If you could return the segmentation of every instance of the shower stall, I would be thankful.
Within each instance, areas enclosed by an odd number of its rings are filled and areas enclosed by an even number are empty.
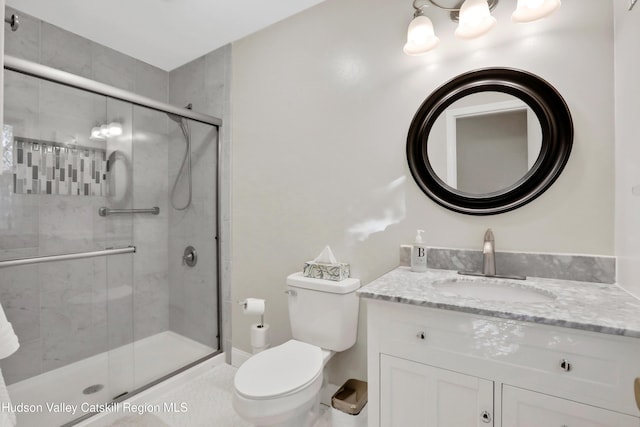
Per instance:
[[[20,350],[0,363],[13,403],[29,405],[28,410],[17,414],[19,427],[69,425],[112,402],[117,401],[221,352],[219,264],[218,197],[219,119],[184,108],[180,108],[35,63],[9,56],[5,57],[4,118],[0,171],[0,301],[20,340]],[[51,411],[50,402],[78,405],[76,413]]]

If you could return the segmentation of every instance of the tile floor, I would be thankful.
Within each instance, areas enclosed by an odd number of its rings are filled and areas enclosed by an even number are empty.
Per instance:
[[[163,404],[167,402],[173,402],[179,405],[186,402],[187,412],[166,412],[146,413],[139,415],[129,415],[109,425],[109,427],[244,427],[251,427],[235,413],[232,407],[232,396],[233,378],[237,368],[222,363],[206,373],[175,389],[155,399],[151,404]],[[322,405],[322,416],[313,427],[331,427],[331,413],[328,407]]]

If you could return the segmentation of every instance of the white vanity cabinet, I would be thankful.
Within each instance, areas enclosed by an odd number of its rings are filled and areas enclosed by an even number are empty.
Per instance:
[[[640,339],[505,319],[366,298],[368,315],[369,427],[485,427],[640,427],[640,411],[636,406],[634,394],[634,379],[640,376]]]
[[[631,416],[555,397],[510,386],[504,385],[502,391],[502,426],[527,427],[549,426],[568,427],[635,427],[639,425],[638,418]]]
[[[458,427],[465,426],[493,426],[493,395],[494,383],[491,381],[384,354],[380,354],[380,426]]]

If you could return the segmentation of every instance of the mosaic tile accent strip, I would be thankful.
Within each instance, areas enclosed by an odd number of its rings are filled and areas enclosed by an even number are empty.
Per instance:
[[[65,144],[14,137],[13,152],[13,172],[14,194],[39,194],[62,195],[95,196],[107,196],[105,183],[107,170],[106,151],[101,149],[76,146],[69,146]]]

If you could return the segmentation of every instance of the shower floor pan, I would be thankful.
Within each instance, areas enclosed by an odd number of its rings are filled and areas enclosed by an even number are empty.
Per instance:
[[[95,405],[103,405],[124,392],[146,385],[182,367],[214,352],[212,348],[170,331],[165,331],[113,350],[99,354],[11,385],[8,387],[13,405],[26,404],[36,411],[17,413],[18,427],[29,427],[60,426],[86,414],[83,410]],[[78,408],[76,413],[71,413],[74,406]]]

